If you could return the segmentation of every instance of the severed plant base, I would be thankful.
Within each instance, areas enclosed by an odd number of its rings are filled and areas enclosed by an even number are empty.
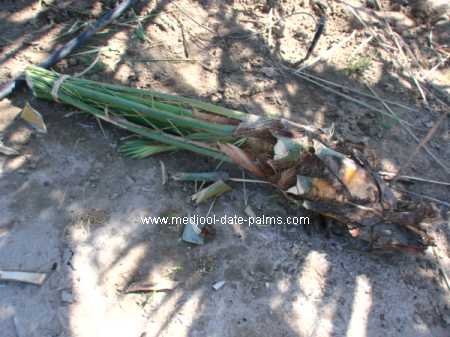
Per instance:
[[[371,168],[368,162],[360,154],[346,147],[344,142],[332,142],[332,137],[322,130],[299,124],[286,119],[267,118],[232,110],[194,99],[86,80],[59,74],[37,67],[31,66],[26,71],[27,82],[35,96],[71,105],[109,123],[134,133],[137,139],[132,140],[122,146],[121,151],[138,159],[158,153],[183,149],[222,161],[234,163],[260,179],[269,183],[283,193],[288,200],[344,224],[352,236],[367,241],[373,250],[403,251],[410,253],[419,253],[434,242],[419,225],[429,213],[425,206],[397,199],[390,188]]]

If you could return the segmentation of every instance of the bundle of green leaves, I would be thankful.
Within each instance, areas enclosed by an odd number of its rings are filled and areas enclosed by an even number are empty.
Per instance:
[[[26,71],[27,82],[36,97],[68,104],[124,129],[136,134],[137,138],[126,142],[119,150],[135,158],[141,158],[162,152],[182,149],[209,156],[222,161],[231,161],[216,147],[219,142],[232,143],[238,141],[233,135],[237,124],[248,119],[250,115],[190,98],[165,94],[148,90],[143,90],[117,85],[96,82],[75,77],[66,77],[62,79],[60,74],[35,66],[29,66]]]

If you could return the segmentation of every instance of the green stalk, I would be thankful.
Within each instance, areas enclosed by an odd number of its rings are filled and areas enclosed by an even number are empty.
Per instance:
[[[235,127],[227,125],[221,125],[183,116],[178,115],[165,111],[154,109],[140,103],[130,100],[125,99],[119,96],[108,95],[99,92],[95,92],[85,88],[76,86],[68,82],[64,89],[72,89],[75,93],[79,93],[81,96],[92,99],[98,102],[101,102],[106,105],[119,110],[131,112],[140,112],[152,118],[161,122],[169,120],[181,127],[204,130],[221,135],[229,135],[233,134]]]
[[[108,84],[99,83],[74,77],[67,77],[58,89],[58,101],[74,106],[99,118],[136,134],[146,139],[156,141],[158,145],[137,143],[121,148],[131,155],[141,157],[164,151],[183,149],[209,156],[222,161],[230,162],[229,157],[223,154],[215,145],[219,142],[234,142],[238,140],[233,135],[237,126],[212,122],[195,117],[192,109],[201,109],[207,112],[213,111],[222,116],[238,119],[246,114],[227,109],[192,99],[143,90]],[[55,100],[52,96],[52,88],[59,79],[61,75],[38,67],[32,66],[26,70],[27,80],[35,96],[49,100]]]
[[[230,158],[218,151],[208,147],[202,146],[197,142],[194,143],[185,139],[178,137],[159,131],[155,131],[133,123],[122,118],[108,117],[100,110],[96,109],[89,105],[81,101],[72,98],[63,94],[62,100],[80,109],[81,110],[89,112],[93,114],[97,117],[110,123],[118,127],[122,128],[146,138],[162,143],[174,146],[178,148],[187,150],[211,157],[223,161],[232,162]]]
[[[175,103],[199,109],[222,116],[241,121],[247,121],[259,117],[256,115],[250,114],[236,110],[226,108],[206,102],[186,97],[167,94],[146,89],[144,90],[106,83],[102,84],[106,88],[111,89],[119,93],[136,95],[138,97],[152,97],[156,99],[161,99],[172,104]],[[99,83],[89,80],[81,80],[94,87]]]
[[[142,159],[153,155],[177,150],[178,149],[174,146],[169,145],[152,143],[148,141],[141,139],[137,139],[135,140],[131,140],[126,142],[119,147],[118,151],[127,155],[133,158]]]

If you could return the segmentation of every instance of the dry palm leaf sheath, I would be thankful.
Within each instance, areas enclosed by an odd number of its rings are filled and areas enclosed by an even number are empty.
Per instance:
[[[123,152],[138,158],[162,152],[183,149],[224,161],[233,162],[257,177],[265,180],[281,191],[290,200],[301,204],[306,208],[336,220],[347,226],[352,236],[368,241],[372,249],[386,249],[419,252],[432,242],[419,226],[425,215],[424,208],[398,201],[388,187],[370,169],[365,161],[336,151],[336,145],[330,145],[324,132],[283,119],[261,117],[225,108],[197,100],[150,91],[91,81],[59,74],[32,65],[26,72],[27,83],[37,97],[69,104],[105,121],[136,134],[140,139],[131,141],[120,147]]]

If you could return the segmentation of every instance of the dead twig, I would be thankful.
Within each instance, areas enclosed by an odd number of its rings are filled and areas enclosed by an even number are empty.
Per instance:
[[[304,75],[304,73],[295,71],[287,67],[283,68],[288,70],[293,74],[314,84],[322,88],[339,96],[346,98],[346,99],[364,107],[368,109],[379,113],[392,118],[395,119],[392,115],[381,109],[375,107],[359,99],[353,97],[349,95],[343,93],[308,77],[310,75]],[[402,119],[399,119],[406,125],[411,126],[409,127],[414,127],[412,124]]]
[[[426,144],[431,138],[434,134],[445,116],[444,114],[428,133],[425,137],[421,140],[416,136],[410,128],[399,119],[400,124],[404,129],[413,139],[419,143],[412,155],[410,157],[408,161],[404,166],[404,168],[409,166],[412,161],[419,150],[423,147],[426,152],[444,169],[446,173],[450,173],[450,169],[430,150],[426,145]],[[380,101],[389,113],[398,119],[398,115],[384,102],[380,98]],[[373,95],[377,97],[378,95],[372,88],[368,86],[369,90],[373,93]],[[402,168],[400,168],[397,175],[401,172]],[[392,181],[395,182],[395,176]]]
[[[383,171],[378,171],[378,174],[384,177],[388,180],[392,180],[395,176],[397,176],[397,180],[409,181],[413,181],[427,183],[446,186],[450,186],[450,182],[447,182],[430,179],[420,177],[404,175],[397,175],[396,173]]]
[[[245,172],[242,170],[243,187],[244,197],[244,205],[247,206],[248,204],[248,198],[246,186],[245,176]]]
[[[449,56],[445,56],[447,57],[441,59],[438,63],[427,71],[421,76],[419,78],[420,81],[424,81],[428,79],[441,65],[446,63],[449,58]]]
[[[392,29],[389,23],[385,20],[384,21],[384,22],[387,28],[387,30],[392,38],[397,48],[405,63],[405,66],[407,69],[408,74],[411,78],[413,82],[416,86],[423,100],[424,104],[428,106],[428,101],[426,96],[419,82],[414,74],[411,69],[411,66],[409,60],[404,52],[402,47],[401,46],[396,34]]]
[[[173,1],[173,5],[186,17],[199,26],[213,34],[216,35],[216,32],[211,29],[205,25],[199,22],[195,19],[183,8],[174,2]]]
[[[438,255],[437,255],[435,247],[432,247],[433,255],[434,255],[438,271],[443,280],[446,285],[448,290],[450,291],[450,283],[447,275],[444,268],[443,268]]]
[[[168,181],[168,176],[166,167],[163,161],[160,160],[161,175],[162,185],[166,185]]]
[[[443,205],[447,207],[450,207],[450,203],[441,200],[427,195],[421,194],[407,190],[400,188],[396,187],[392,187],[397,190],[414,196],[431,201],[435,202],[439,204]]]
[[[37,272],[12,271],[0,270],[0,281],[9,281],[20,282],[38,285],[42,285],[46,279],[48,274]]]
[[[184,51],[185,58],[188,59],[190,58],[190,50],[186,36],[184,26],[181,21],[181,20],[178,19],[178,17],[174,17],[177,22],[180,28],[182,40]]]
[[[101,121],[98,117],[95,117],[97,123],[105,139],[107,139],[107,136],[103,127]]]
[[[228,180],[236,182],[257,183],[255,184],[270,184],[269,182],[262,180],[251,179],[235,178],[229,178]]]
[[[372,36],[370,36],[366,39],[350,54],[349,59],[351,59],[354,55],[358,55],[360,51],[366,48],[366,46],[375,38]]]
[[[381,99],[385,102],[396,106],[412,112],[416,112],[421,113],[422,111],[395,101],[390,100],[383,98],[378,98],[373,95],[369,94],[353,88],[327,80],[312,74],[306,72],[302,72],[302,74],[316,80],[331,86],[335,87],[340,88],[347,91],[352,92],[361,96],[372,99],[377,100]]]
[[[409,167],[421,148],[425,148],[423,149],[426,150],[426,145],[431,139],[434,135],[438,129],[440,125],[446,118],[446,114],[442,114],[439,119],[434,125],[428,132],[427,134],[418,145],[405,164],[398,170],[397,175],[393,178],[393,182],[395,182],[397,178],[401,171]],[[433,155],[433,157],[438,164],[445,169],[448,174],[449,170],[443,162]],[[430,154],[432,154],[431,150],[426,151]]]
[[[391,46],[386,44],[379,36],[379,34],[370,27],[357,12],[357,8],[349,4],[344,1],[337,1],[345,5],[349,10],[356,18],[360,23],[369,33],[374,39],[376,39],[380,46],[384,47],[383,48],[392,50],[395,49]]]
[[[297,62],[295,66],[297,66],[308,60],[315,48],[325,28],[325,24],[326,20],[324,15],[320,15],[319,21],[316,26],[316,31],[312,41],[307,51],[306,55],[303,59],[298,62]]]
[[[267,44],[269,47],[270,49],[273,45],[272,40],[273,19],[273,7],[269,9],[267,24],[266,26],[267,40]]]
[[[217,199],[217,197],[213,199],[211,203],[209,208],[205,217],[207,218],[210,214],[214,207],[215,203]]]

